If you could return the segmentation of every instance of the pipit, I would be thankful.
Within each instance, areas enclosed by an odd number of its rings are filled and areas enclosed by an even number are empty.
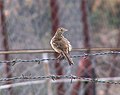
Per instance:
[[[61,27],[59,28],[58,28],[55,34],[51,40],[50,43],[52,47],[56,52],[60,54],[58,57],[58,59],[62,56],[64,56],[65,57],[69,64],[70,65],[74,64],[73,60],[70,58],[70,53],[69,52],[71,51],[72,47],[70,43],[63,35],[64,32],[69,30],[66,29]]]

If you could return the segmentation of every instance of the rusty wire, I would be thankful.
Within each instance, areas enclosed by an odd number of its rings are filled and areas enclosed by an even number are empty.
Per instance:
[[[41,49],[37,50],[18,50],[4,51],[0,51],[0,54],[23,54],[36,53],[54,53],[54,50],[50,49],[42,50],[43,49],[39,50]],[[73,47],[72,52],[76,52],[81,51],[83,52],[88,50],[93,51],[120,51],[120,48],[88,48],[90,49],[84,48],[74,48]]]

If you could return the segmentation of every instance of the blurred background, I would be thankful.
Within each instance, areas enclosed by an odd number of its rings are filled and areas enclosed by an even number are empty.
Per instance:
[[[86,51],[71,52],[71,55],[79,55],[85,53],[89,53],[94,52],[89,50],[89,48],[108,48],[106,47],[113,48],[120,48],[120,0],[0,0],[0,50],[4,50],[6,51],[10,50],[37,49],[51,49],[50,43],[49,43],[57,28],[62,27],[67,28],[69,31],[63,34],[70,41],[73,48],[88,48],[88,50]],[[7,78],[24,75],[30,76],[63,75],[69,75],[74,74],[72,75],[82,76],[90,78],[112,78],[120,76],[120,59],[119,55],[104,55],[102,56],[98,56],[83,58],[74,58],[75,65],[69,66],[66,60],[64,60],[58,63],[55,61],[46,61],[39,64],[34,63],[36,62],[23,63],[19,63],[12,66],[9,64],[0,64],[0,78]],[[37,84],[33,83],[33,81],[40,81],[38,80],[24,80],[16,80],[0,82],[0,95],[119,95],[120,91],[120,85],[115,85],[98,83],[76,82],[71,83],[61,79],[61,82],[53,82],[46,80]],[[56,53],[36,53],[32,54],[8,54],[0,55],[0,61],[7,60],[20,59],[25,60],[29,60],[39,58],[39,59],[46,58],[52,58],[57,57]],[[8,84],[13,84],[13,87],[2,87]],[[31,84],[27,84],[27,82],[31,82],[31,83]]]

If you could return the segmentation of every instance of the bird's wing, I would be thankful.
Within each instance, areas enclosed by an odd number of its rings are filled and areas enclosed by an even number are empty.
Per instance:
[[[68,51],[71,51],[72,49],[72,47],[69,41],[65,38],[64,39],[65,43],[67,43],[68,47]]]
[[[70,50],[71,52],[72,46],[71,47],[70,43],[66,38],[62,37],[63,38],[59,40],[54,38],[53,38],[50,43],[51,43],[52,48],[57,52],[60,53],[61,51],[65,51],[65,52],[69,53]]]
[[[51,45],[55,51],[59,53],[63,51],[67,52],[66,51],[68,52],[69,45],[65,42],[67,41],[61,40],[56,40],[52,41]]]

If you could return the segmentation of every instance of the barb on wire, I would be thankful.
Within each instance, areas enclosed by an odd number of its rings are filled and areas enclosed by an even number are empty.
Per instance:
[[[12,59],[12,64],[13,62],[12,66],[14,66],[16,63],[17,59],[16,57],[13,61]]]
[[[26,60],[18,59],[17,58],[9,61],[0,61],[0,63],[14,63],[12,65],[13,67],[16,63],[23,62],[37,62],[39,64],[44,61],[46,60],[50,61],[51,60],[59,60],[55,58],[42,59],[38,59],[38,58],[30,60]],[[120,55],[120,52],[116,51],[108,51],[110,52],[106,52],[92,53],[88,54],[86,53],[79,55],[74,55],[70,57],[75,58],[76,58],[88,56],[96,56],[100,55],[98,56],[103,55],[107,55],[116,54]]]
[[[96,78],[94,79],[90,78],[80,77],[73,75],[56,75],[42,76],[33,76],[29,75],[31,76],[26,76],[22,74],[20,77],[5,78],[0,78],[0,82],[1,81],[5,82],[3,81],[15,80],[23,80],[21,79],[26,80],[30,79],[29,80],[31,79],[38,80],[52,79],[54,82],[54,80],[65,79],[70,79],[71,81],[72,84],[72,80],[75,80],[76,79],[81,82],[90,82],[101,83],[116,84],[120,84],[120,77],[116,78]]]

